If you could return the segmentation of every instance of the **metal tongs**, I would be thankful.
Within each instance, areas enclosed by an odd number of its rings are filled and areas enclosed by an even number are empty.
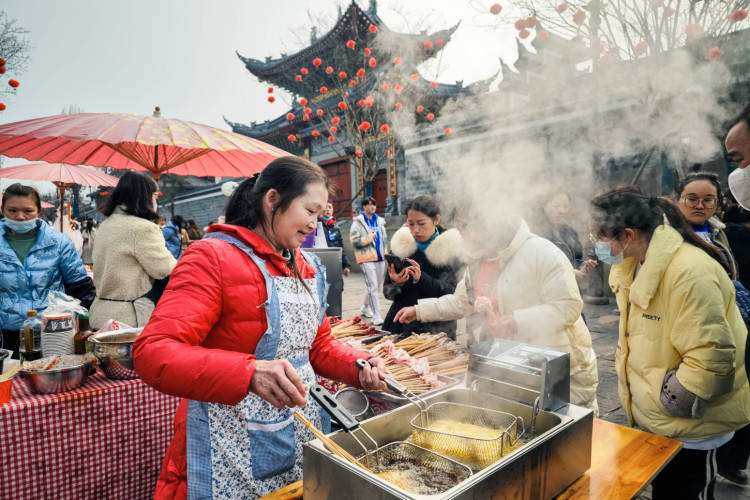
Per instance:
[[[424,417],[428,406],[426,402],[417,395],[408,389],[407,387],[391,377],[381,377],[387,388],[396,395],[406,398],[420,410],[420,414]],[[358,359],[356,362],[356,366],[361,370],[363,370],[366,364],[369,365],[369,361],[362,359]]]

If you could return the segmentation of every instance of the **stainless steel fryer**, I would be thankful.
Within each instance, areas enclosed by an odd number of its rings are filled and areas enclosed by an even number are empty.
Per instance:
[[[305,500],[324,499],[347,499],[356,496],[358,500],[402,498],[446,499],[450,498],[537,499],[553,498],[584,473],[590,467],[593,414],[591,410],[560,402],[568,397],[559,389],[569,383],[567,370],[563,373],[559,366],[567,364],[567,354],[543,349],[543,359],[537,356],[539,348],[510,342],[492,350],[492,346],[477,346],[476,358],[472,355],[471,371],[465,387],[446,388],[424,398],[428,404],[443,402],[473,405],[514,415],[524,422],[523,446],[506,455],[445,492],[435,495],[414,495],[398,488],[328,452],[317,439],[304,445],[304,496]],[[363,422],[359,424],[380,443],[406,440],[414,429],[409,423],[420,413],[415,405],[407,405]],[[329,436],[349,452],[355,453],[361,448],[348,434],[338,432]],[[513,355],[515,363],[508,363],[508,350],[518,348],[534,355],[528,364],[518,360],[518,351]],[[493,372],[494,364],[502,369]]]

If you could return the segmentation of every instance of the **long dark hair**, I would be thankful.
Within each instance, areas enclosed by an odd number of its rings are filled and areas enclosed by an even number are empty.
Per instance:
[[[0,209],[4,209],[5,202],[12,197],[26,197],[31,198],[40,212],[41,210],[41,200],[39,194],[35,188],[19,183],[14,183],[7,187],[2,196],[2,205]]]
[[[261,173],[245,180],[237,187],[228,202],[225,213],[226,223],[245,227],[252,229],[260,226],[264,232],[272,231],[276,215],[287,210],[293,200],[304,194],[309,184],[318,183],[322,184],[329,190],[328,178],[320,167],[304,159],[294,156],[286,156],[277,159],[268,164]],[[272,208],[270,220],[266,220],[263,210],[263,197],[272,189],[279,194],[279,202]],[[290,265],[295,275],[309,292],[309,289],[300,274],[294,255],[293,248],[291,252]]]
[[[592,219],[592,227],[594,234],[612,238],[617,237],[627,228],[640,230],[649,240],[657,227],[665,223],[665,217],[668,222],[683,238],[687,242],[701,249],[718,262],[729,272],[729,266],[720,250],[706,242],[695,233],[674,203],[668,199],[656,197],[649,197],[629,190],[615,189],[594,198],[591,203],[593,208]]]
[[[688,174],[678,185],[677,190],[677,198],[680,199],[687,185],[696,181],[706,181],[710,183],[715,187],[717,194],[717,201],[716,210],[718,213],[723,206],[724,201],[722,189],[718,176],[714,173],[708,172],[696,172]]]
[[[158,220],[158,214],[153,210],[152,194],[158,190],[158,186],[152,178],[140,173],[127,171],[120,179],[117,185],[105,202],[101,210],[104,215],[110,216],[118,206],[125,205],[124,211],[129,214],[134,216],[153,221]]]
[[[403,213],[407,215],[410,210],[418,211],[426,215],[434,221],[441,212],[439,202],[433,197],[429,195],[420,195],[408,201]],[[437,224],[437,228],[441,233],[447,230],[447,228],[441,224]]]

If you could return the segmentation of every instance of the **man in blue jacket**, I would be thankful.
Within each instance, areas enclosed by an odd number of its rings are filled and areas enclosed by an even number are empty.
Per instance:
[[[166,245],[167,248],[176,259],[180,258],[182,242],[180,234],[184,222],[183,217],[179,215],[175,215],[172,219],[162,230]]]

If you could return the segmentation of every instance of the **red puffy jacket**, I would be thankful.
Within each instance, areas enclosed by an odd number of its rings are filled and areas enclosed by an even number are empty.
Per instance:
[[[256,265],[242,250],[227,242],[216,239],[206,239],[191,244],[172,273],[166,290],[143,331],[134,344],[133,356],[136,369],[143,381],[162,392],[189,399],[235,405],[247,395],[255,364],[254,349],[267,328],[267,317],[263,305],[267,297],[264,277]],[[329,319],[325,318],[310,349],[310,362],[317,374],[359,387],[357,368],[353,362],[358,358],[370,358],[369,354],[343,346],[331,335]],[[175,435],[166,455],[155,495],[157,499],[187,498],[187,486],[185,443],[185,428],[187,401],[183,399],[175,415]],[[290,276],[291,272],[284,259],[259,236],[246,228],[230,225],[212,225],[208,232],[219,231],[234,237],[247,244],[261,258],[267,261],[269,273],[274,276]],[[315,276],[315,268],[308,264],[297,248],[295,255],[302,277],[306,279]]]

